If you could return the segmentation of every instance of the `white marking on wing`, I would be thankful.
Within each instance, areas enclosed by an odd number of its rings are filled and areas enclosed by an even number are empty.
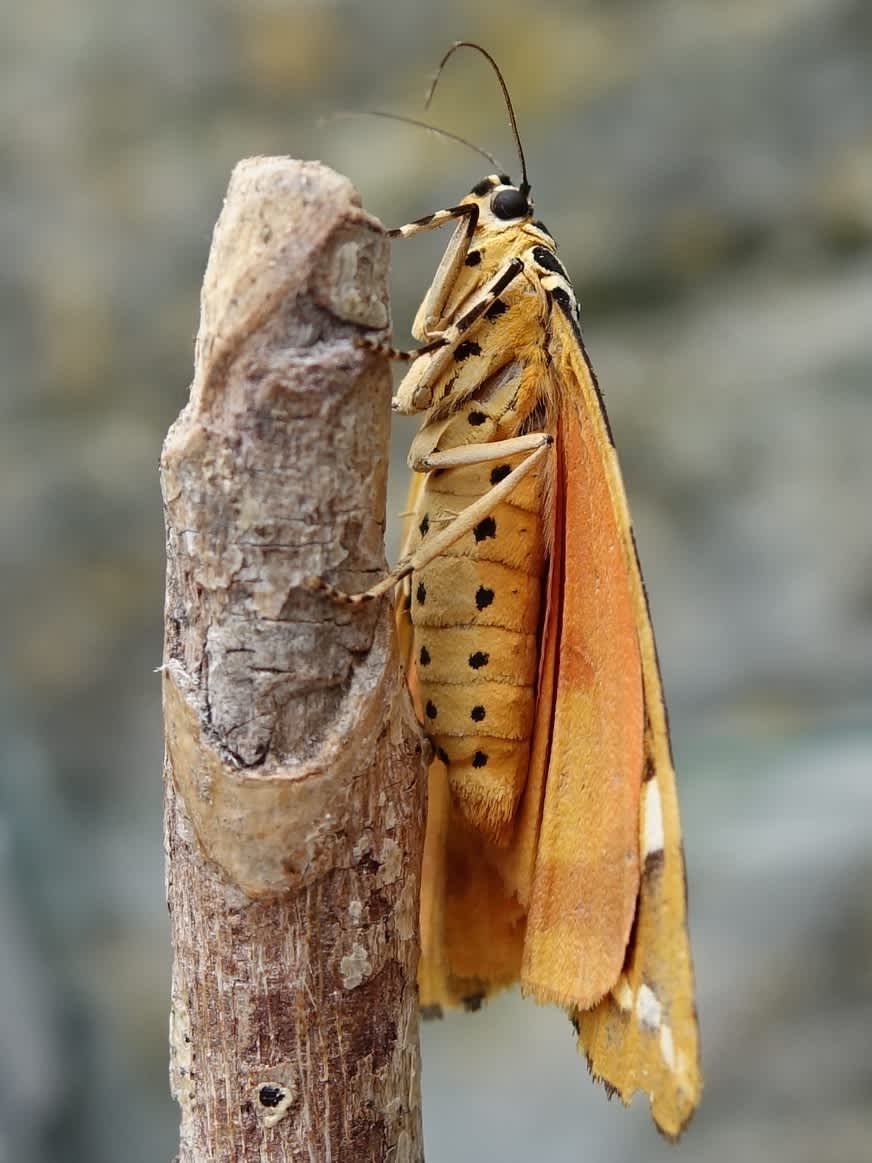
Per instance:
[[[644,984],[639,987],[636,999],[636,1012],[642,1025],[653,1030],[659,1030],[662,1022],[662,1005],[650,987]]]
[[[658,784],[656,778],[647,782],[644,786],[644,814],[643,859],[654,853],[662,851],[664,847],[664,836],[662,806]]]
[[[661,1054],[666,1064],[671,1071],[675,1072],[676,1060],[672,1031],[668,1025],[662,1025],[660,1032],[660,1046]]]

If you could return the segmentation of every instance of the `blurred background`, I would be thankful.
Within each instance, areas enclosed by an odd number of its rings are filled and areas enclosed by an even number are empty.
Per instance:
[[[231,168],[243,155],[281,153],[324,160],[355,180],[369,209],[392,226],[456,201],[488,168],[475,154],[419,130],[374,119],[320,119],[336,110],[387,109],[417,117],[433,67],[454,38],[480,39],[500,61],[514,97],[536,199],[581,297],[585,335],[611,410],[655,614],[680,774],[707,1085],[702,1108],[678,1149],[659,1141],[640,1098],[628,1114],[589,1082],[565,1017],[506,996],[479,1015],[453,1017],[424,1029],[424,1114],[428,1161],[635,1159],[868,1161],[872,1153],[872,8],[863,0],[738,0],[708,6],[685,0],[443,0],[442,4],[300,0],[2,0],[0,47],[0,558],[0,1161],[14,1163],[153,1163],[173,1155],[178,1115],[167,1092],[168,935],[162,887],[160,665],[164,548],[156,464],[163,435],[187,398],[201,274]],[[429,117],[517,166],[497,84],[481,59],[460,53],[449,65]],[[428,236],[395,246],[395,325],[400,345],[446,240]],[[398,471],[390,509],[401,510],[404,484]],[[402,466],[409,431],[398,433],[396,464]]]

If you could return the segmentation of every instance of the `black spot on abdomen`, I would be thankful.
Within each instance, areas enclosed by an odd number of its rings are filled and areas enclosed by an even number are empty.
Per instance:
[[[475,526],[473,531],[475,540],[478,543],[486,539],[491,539],[496,537],[496,522],[494,517],[490,516],[485,518]]]
[[[493,589],[483,586],[479,586],[475,598],[476,608],[480,611],[490,606],[493,602],[495,594]]]

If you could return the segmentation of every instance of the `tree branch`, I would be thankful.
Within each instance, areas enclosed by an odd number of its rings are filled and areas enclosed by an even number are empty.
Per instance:
[[[181,1107],[180,1163],[321,1160],[421,1160],[416,986],[418,882],[425,810],[419,739],[399,673],[388,602],[349,610],[302,586],[306,574],[326,574],[345,587],[363,589],[384,569],[383,534],[390,384],[386,363],[354,346],[356,334],[387,328],[387,244],[380,224],[362,211],[350,182],[318,164],[270,158],[243,161],[233,174],[206,270],[191,399],[167,436],[160,467],[168,538],[164,683],[167,889],[174,949],[171,1028],[171,1088]]]

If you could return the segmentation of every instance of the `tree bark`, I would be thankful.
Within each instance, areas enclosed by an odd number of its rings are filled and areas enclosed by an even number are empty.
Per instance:
[[[168,538],[164,683],[167,892],[172,924],[171,1087],[181,1109],[180,1163],[317,1160],[414,1162],[422,1158],[416,992],[418,890],[424,817],[424,785],[420,743],[398,666],[389,601],[350,609],[304,587],[306,574],[324,575],[348,589],[366,588],[382,571],[390,380],[386,362],[354,346],[356,335],[387,330],[387,242],[380,224],[362,211],[350,182],[318,164],[275,158],[243,161],[233,174],[205,273],[191,399],[167,435],[160,467]]]

